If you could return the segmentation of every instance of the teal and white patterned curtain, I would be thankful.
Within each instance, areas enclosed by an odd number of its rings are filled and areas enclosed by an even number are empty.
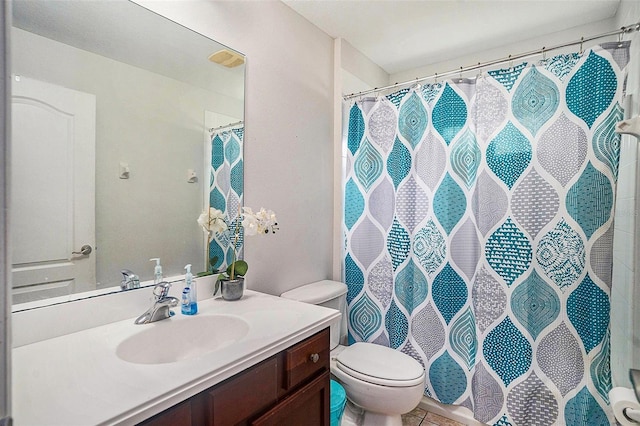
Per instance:
[[[614,197],[618,167],[620,137],[614,133],[615,123],[623,118],[622,103],[629,44],[607,43],[580,54],[569,54],[487,73],[475,79],[455,79],[357,102],[349,107],[344,223],[345,237],[345,279],[347,284],[349,341],[366,341],[389,346],[410,355],[424,365],[427,375],[425,394],[442,402],[469,407],[478,421],[493,425],[608,425],[613,418],[608,407],[608,392],[611,388],[609,331]]]
[[[238,215],[238,211],[243,202],[243,144],[244,126],[239,126],[232,129],[218,131],[212,134],[211,141],[211,159],[209,197],[209,205],[225,213],[230,231],[220,234],[215,234],[209,244],[209,259],[214,258],[218,260],[210,266],[219,270],[225,269],[232,261],[233,232]],[[241,238],[237,244],[238,256],[242,258],[243,242]]]

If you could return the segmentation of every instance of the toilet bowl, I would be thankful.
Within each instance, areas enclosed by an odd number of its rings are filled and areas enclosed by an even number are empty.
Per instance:
[[[359,342],[347,347],[340,346],[331,352],[331,373],[343,386],[350,401],[364,410],[362,424],[369,426],[402,426],[401,415],[414,409],[421,400],[424,389],[426,376],[423,367],[411,357],[390,348],[370,343]]]
[[[355,421],[344,415],[342,424],[373,426],[402,426],[401,415],[413,410],[421,400],[424,390],[426,375],[421,364],[409,356],[399,351],[378,344],[360,342],[347,346],[340,346],[339,342],[344,340],[344,335],[339,331],[347,329],[339,324],[331,326],[331,374],[345,389],[348,401],[362,410],[362,415]],[[346,284],[326,280],[306,285],[282,294],[281,297],[329,307],[340,310],[342,314],[342,325],[346,319]]]

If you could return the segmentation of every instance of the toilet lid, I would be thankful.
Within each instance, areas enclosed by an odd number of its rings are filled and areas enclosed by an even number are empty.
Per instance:
[[[348,347],[338,354],[336,366],[346,373],[354,377],[368,382],[385,386],[398,387],[414,386],[420,384],[424,379],[425,374],[422,365],[408,355],[390,348],[375,344],[359,342]]]

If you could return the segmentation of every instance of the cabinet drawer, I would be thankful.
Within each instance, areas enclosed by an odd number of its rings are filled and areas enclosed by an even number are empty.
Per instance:
[[[284,358],[284,381],[283,386],[287,391],[319,372],[325,371],[329,371],[329,349],[330,341],[329,328],[286,350]]]

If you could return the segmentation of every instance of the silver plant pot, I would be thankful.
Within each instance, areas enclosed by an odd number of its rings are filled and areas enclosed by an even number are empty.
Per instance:
[[[244,277],[240,277],[233,280],[220,280],[221,294],[223,299],[229,301],[239,300],[243,296],[244,286]]]

